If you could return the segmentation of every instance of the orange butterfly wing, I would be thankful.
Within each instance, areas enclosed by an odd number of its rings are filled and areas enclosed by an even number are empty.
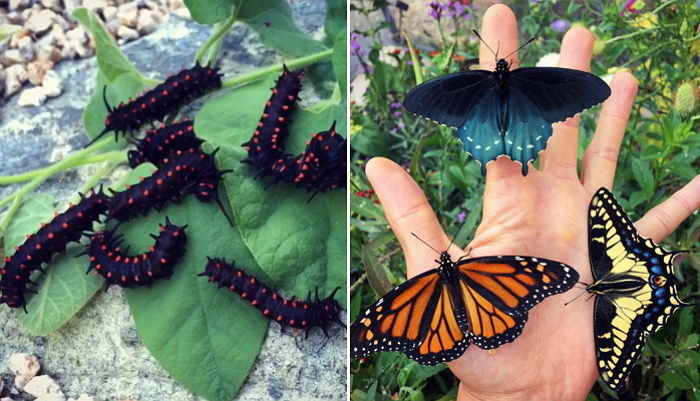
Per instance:
[[[388,293],[376,302],[351,325],[351,357],[361,358],[375,352],[384,351],[401,351],[411,358],[422,364],[434,365],[454,359],[462,355],[469,343],[466,324],[466,317],[461,303],[455,304],[453,297],[436,270],[431,270],[407,281]]]
[[[460,260],[456,263],[459,274],[459,291],[466,309],[472,342],[483,349],[493,349],[503,344],[511,342],[520,335],[528,317],[527,311],[547,297],[563,292],[571,288],[578,280],[578,273],[572,268],[564,264],[546,259],[516,256],[497,256]]]

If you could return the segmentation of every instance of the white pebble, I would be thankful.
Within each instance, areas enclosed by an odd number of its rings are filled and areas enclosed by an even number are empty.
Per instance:
[[[92,11],[100,9],[102,9],[108,6],[107,1],[105,0],[83,0],[83,7],[87,8],[87,9]]]
[[[117,36],[122,39],[127,40],[135,39],[139,37],[138,31],[136,31],[136,30],[123,25],[117,29]]]
[[[93,397],[87,394],[82,394],[79,398],[75,399],[73,398],[68,398],[68,401],[94,401]]]
[[[33,378],[26,384],[23,390],[37,398],[35,401],[66,401],[65,396],[57,383],[48,375],[41,375]]]
[[[140,12],[138,19],[137,26],[137,30],[142,33],[148,34],[156,30],[160,21],[159,17],[152,11],[145,9]]]
[[[40,365],[38,360],[34,355],[26,353],[15,353],[10,356],[9,361],[9,369],[15,376],[15,386],[21,389],[32,378],[37,374],[40,369]]]
[[[24,66],[20,64],[15,64],[5,69],[6,75],[6,79],[5,96],[9,96],[17,92],[21,88],[23,83],[27,80],[27,72]]]
[[[27,22],[26,26],[34,32],[39,33],[48,30],[54,22],[54,18],[56,15],[53,11],[45,9],[31,16]]]
[[[25,107],[32,106],[36,107],[44,103],[47,97],[46,90],[40,86],[36,86],[38,87],[29,88],[22,91],[18,100],[18,106]]]
[[[62,93],[62,80],[60,76],[53,70],[51,70],[46,73],[42,85],[48,97],[56,97]]]

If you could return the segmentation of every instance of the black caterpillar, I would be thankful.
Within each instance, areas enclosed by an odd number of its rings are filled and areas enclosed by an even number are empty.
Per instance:
[[[108,111],[105,121],[105,129],[93,139],[88,145],[93,143],[108,132],[113,131],[116,139],[119,133],[128,133],[133,135],[146,122],[160,121],[166,116],[175,112],[182,106],[211,90],[221,88],[222,84],[221,79],[222,75],[218,73],[218,69],[213,69],[207,66],[200,66],[198,62],[193,68],[185,69],[174,75],[167,78],[163,83],[144,93],[135,99],[131,99],[126,103],[121,103],[116,107],[112,108],[106,100],[106,85],[103,91],[103,100]]]
[[[329,130],[313,134],[308,142],[304,152],[296,157],[290,154],[282,154],[272,163],[270,169],[264,174],[272,176],[274,182],[290,182],[306,188],[310,191],[315,190],[311,198],[320,192],[346,187],[346,161],[347,141],[338,134],[334,122]]]
[[[311,301],[311,293],[307,296],[307,300],[303,301],[294,298],[286,299],[281,295],[272,291],[268,286],[242,270],[235,267],[235,263],[229,264],[221,259],[209,259],[204,272],[198,275],[209,277],[209,281],[218,283],[219,288],[225,287],[237,293],[261,311],[263,315],[269,319],[278,322],[284,330],[284,326],[305,329],[307,337],[311,328],[320,327],[327,336],[327,326],[334,322],[344,327],[344,323],[339,319],[340,305],[333,297],[340,288],[336,288],[326,299],[319,299],[317,290],[315,300]]]
[[[128,161],[131,168],[134,168],[143,163],[148,162],[160,167],[167,156],[176,151],[185,151],[191,149],[200,149],[201,145],[203,141],[197,137],[194,131],[194,121],[185,120],[181,122],[169,124],[163,124],[161,128],[147,131],[146,136],[138,142],[136,149],[128,151]]]
[[[138,255],[128,255],[128,249],[123,252],[120,246],[121,236],[114,236],[116,228],[112,230],[96,232],[90,236],[90,242],[84,253],[90,256],[90,266],[85,274],[94,269],[96,274],[102,275],[106,280],[108,285],[117,285],[124,288],[132,288],[136,286],[151,286],[155,280],[170,278],[173,272],[173,268],[184,256],[187,237],[185,230],[186,226],[178,226],[171,223],[167,217],[165,225],[159,225],[160,229],[159,235],[150,234],[155,240],[155,244],[149,247],[149,251]]]
[[[221,171],[217,169],[214,159],[215,152],[211,154],[206,154],[198,150],[192,149],[186,151],[177,152],[164,160],[162,165],[150,176],[142,179],[140,183],[128,187],[123,191],[113,193],[109,208],[108,217],[123,222],[145,214],[151,209],[159,210],[169,201],[177,203],[181,200],[182,196],[188,193],[195,193],[198,199],[203,202],[209,202],[212,198],[222,211],[231,225],[234,225],[220,201],[217,190],[220,179],[228,170]]]
[[[101,189],[86,197],[81,194],[81,199],[78,204],[70,206],[65,212],[58,214],[47,224],[42,224],[39,230],[33,235],[28,235],[24,243],[16,248],[13,255],[5,258],[5,265],[0,271],[0,290],[2,294],[0,298],[0,304],[4,303],[13,308],[22,307],[26,309],[26,301],[24,295],[26,291],[35,292],[27,288],[27,284],[34,284],[30,279],[31,274],[36,270],[41,270],[42,263],[50,262],[54,254],[64,252],[68,243],[79,241],[84,232],[91,230],[94,222],[99,220],[99,216],[106,213],[110,199]]]
[[[272,90],[272,95],[266,103],[262,116],[251,139],[242,145],[248,152],[248,158],[242,161],[250,164],[258,169],[260,177],[271,173],[270,168],[271,164],[283,154],[283,145],[288,133],[288,125],[290,121],[290,116],[295,107],[301,87],[302,70],[289,71],[285,65],[284,70]]]

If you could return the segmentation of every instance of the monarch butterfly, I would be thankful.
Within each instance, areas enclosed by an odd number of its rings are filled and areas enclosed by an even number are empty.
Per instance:
[[[408,93],[403,103],[405,108],[414,113],[447,126],[458,128],[458,135],[464,147],[481,166],[482,174],[486,173],[486,165],[501,155],[506,155],[522,165],[522,176],[527,175],[529,161],[534,160],[545,147],[552,134],[552,123],[562,121],[604,101],[612,92],[603,80],[590,73],[573,69],[549,67],[520,68],[510,71],[510,65],[506,60],[509,56],[499,59],[496,51],[496,71],[476,70],[461,71],[440,76],[420,84]]]
[[[679,306],[688,306],[679,299],[674,283],[673,260],[680,252],[670,252],[659,246],[652,240],[638,234],[632,222],[610,192],[601,187],[592,198],[589,209],[589,255],[594,281],[586,290],[596,296],[594,311],[594,337],[598,370],[603,381],[611,390],[619,390],[624,384],[634,364],[641,354],[647,335],[658,330]]]
[[[471,342],[484,349],[492,349],[513,341],[519,336],[527,320],[527,311],[548,296],[563,292],[571,288],[578,280],[578,273],[568,265],[546,259],[520,256],[493,256],[474,258],[461,257],[455,262],[445,250],[440,256],[438,267],[406,281],[377,301],[352,324],[351,331],[351,357],[360,358],[378,351],[401,351],[411,358],[424,365],[433,365],[452,360],[460,356]]]

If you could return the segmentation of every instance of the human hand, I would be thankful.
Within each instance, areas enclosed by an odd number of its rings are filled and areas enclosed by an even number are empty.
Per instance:
[[[591,197],[600,186],[612,188],[619,149],[637,88],[636,80],[631,74],[622,72],[615,75],[611,85],[612,94],[604,104],[593,140],[584,155],[581,176],[577,173],[578,117],[554,125],[554,134],[542,155],[539,170],[532,168],[526,177],[522,176],[520,166],[505,157],[488,164],[483,201],[482,221],[469,245],[471,257],[494,255],[519,255],[547,258],[565,263],[577,269],[582,283],[591,283],[592,277],[588,259],[587,210]],[[564,307],[571,294],[550,297],[529,312],[529,320],[519,338],[490,352],[471,345],[464,355],[448,364],[460,381],[458,400],[499,400],[522,399],[555,400],[583,400],[597,378],[593,332],[593,302],[578,301]],[[438,250],[446,249],[450,242],[420,188],[401,167],[386,159],[374,158],[367,164],[366,173],[382,205],[387,218],[400,243],[406,259],[409,278],[436,267],[433,254],[417,243],[410,233],[414,232]],[[636,225],[640,233],[659,242],[669,234],[700,205],[700,175],[667,200],[647,213]],[[494,5],[485,12],[481,34],[487,43],[500,43],[501,54],[508,54],[518,47],[517,25],[512,11],[504,5]],[[562,42],[559,66],[588,70],[594,37],[584,28],[575,28],[568,31]],[[480,54],[481,68],[492,71],[496,65],[493,56],[482,42]],[[466,253],[452,247],[449,252],[456,258]],[[513,54],[513,69],[518,67],[518,55]]]

